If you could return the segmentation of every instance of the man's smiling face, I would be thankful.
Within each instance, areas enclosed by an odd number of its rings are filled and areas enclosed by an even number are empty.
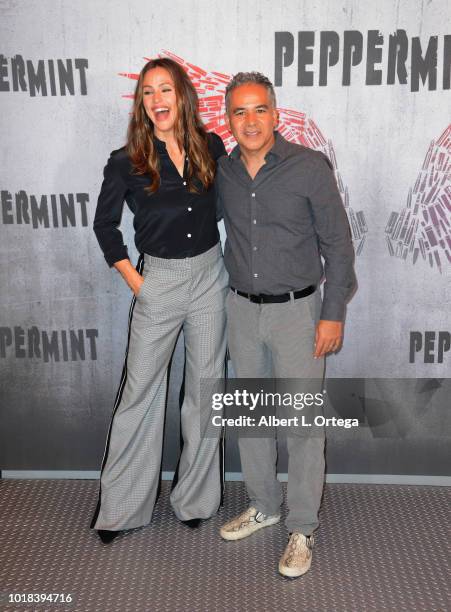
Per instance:
[[[274,143],[274,136],[273,132],[277,125],[277,112],[272,102],[269,90],[264,85],[253,83],[246,83],[231,90],[227,116],[227,123],[234,137],[240,146],[241,150],[244,154],[248,153],[252,155],[259,154],[265,155],[270,150]]]

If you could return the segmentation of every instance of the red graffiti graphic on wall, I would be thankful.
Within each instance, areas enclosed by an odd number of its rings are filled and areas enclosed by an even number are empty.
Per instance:
[[[441,273],[443,264],[451,262],[451,123],[436,141],[432,141],[414,186],[409,191],[406,205],[400,213],[392,212],[389,218],[385,231],[387,235],[388,248],[391,255],[411,261],[415,264],[420,254],[433,268],[437,268]]]
[[[324,137],[314,121],[303,112],[278,107],[279,119],[278,130],[287,140],[322,152],[327,155],[333,166],[338,187],[349,219],[355,250],[358,256],[362,251],[366,234],[368,230],[363,211],[356,212],[350,207],[348,189],[344,184],[337,166],[336,156],[332,142]],[[221,137],[229,153],[236,143],[225,123],[225,110],[224,95],[226,87],[232,76],[216,72],[208,72],[167,51],[162,51],[158,57],[169,57],[178,63],[186,70],[196,89],[199,99],[199,110],[207,131],[213,131]],[[121,73],[121,76],[137,80],[140,74],[132,73]],[[132,94],[123,97],[133,98]],[[151,58],[143,58],[147,61]]]

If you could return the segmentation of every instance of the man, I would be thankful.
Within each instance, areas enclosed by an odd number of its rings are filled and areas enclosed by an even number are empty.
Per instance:
[[[229,273],[231,289],[227,301],[229,351],[236,376],[240,378],[294,378],[322,381],[324,373],[324,356],[339,349],[342,340],[345,305],[354,289],[353,248],[347,219],[329,160],[322,153],[286,141],[276,130],[278,119],[274,90],[270,81],[260,73],[238,73],[226,88],[226,108],[228,125],[238,144],[228,157],[222,157],[218,163],[218,188],[226,229],[225,263]],[[311,563],[314,531],[318,526],[318,515],[324,480],[324,432],[317,429],[313,434],[288,435],[288,515],[285,523],[291,536],[279,564],[279,571],[284,576],[297,577],[309,570]],[[239,445],[243,474],[251,504],[247,510],[224,525],[219,532],[225,540],[238,540],[279,521],[283,493],[276,474],[277,447],[275,438],[239,438]],[[319,287],[323,275],[325,279],[322,305]]]

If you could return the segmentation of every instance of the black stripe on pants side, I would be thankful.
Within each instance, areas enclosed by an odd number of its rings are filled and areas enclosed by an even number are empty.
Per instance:
[[[112,426],[115,414],[121,402],[123,391],[127,378],[127,360],[129,348],[131,325],[134,309],[136,302],[136,296],[134,295],[130,306],[128,320],[127,344],[126,347],[124,363],[120,381],[114,404],[109,426],[101,467],[100,478],[102,474],[107,460],[109,449]],[[90,526],[91,529],[93,529],[98,517],[100,511],[101,501],[101,481],[99,481],[99,491],[97,504]],[[144,258],[143,254],[140,254],[136,267],[137,273],[142,274],[144,267]]]
[[[179,478],[179,470],[181,455],[183,449],[184,443],[181,425],[180,422],[179,441],[179,456],[174,474],[171,487],[171,491],[174,489],[178,482]],[[183,404],[185,395],[185,385],[186,363],[186,346],[184,349],[184,361],[182,381],[180,390],[179,395],[179,407],[180,415],[182,408]]]

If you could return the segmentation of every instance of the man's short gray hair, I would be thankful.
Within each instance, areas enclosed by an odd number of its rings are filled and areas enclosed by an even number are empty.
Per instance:
[[[240,72],[233,76],[233,77],[226,87],[225,98],[226,112],[229,113],[230,93],[236,88],[242,85],[250,83],[262,85],[268,89],[270,101],[275,109],[276,107],[276,98],[273,85],[269,79],[260,72],[253,71],[251,72]]]

